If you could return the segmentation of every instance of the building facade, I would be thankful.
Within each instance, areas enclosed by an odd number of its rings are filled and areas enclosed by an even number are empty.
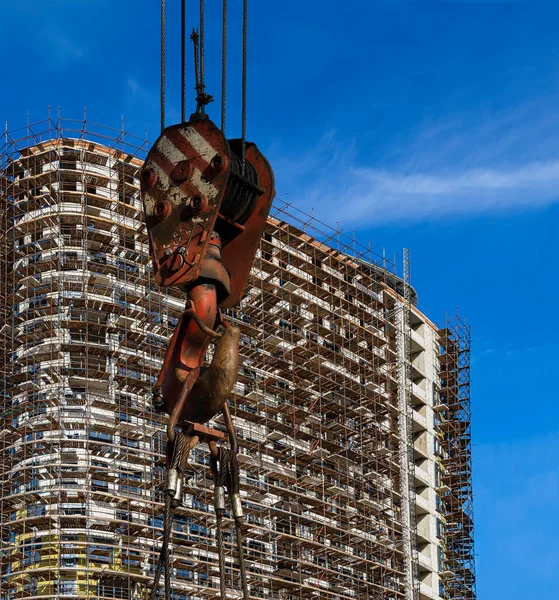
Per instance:
[[[403,278],[394,276],[392,266],[350,240],[278,202],[267,224],[242,305],[227,316],[242,328],[241,371],[230,402],[240,440],[241,481],[251,599],[475,599],[469,436],[469,330],[459,319],[440,329],[418,310],[405,268]],[[152,283],[139,192],[138,173],[147,142],[82,123],[45,121],[21,133],[7,133],[2,153],[1,198],[2,355],[3,389],[0,434],[1,597],[8,599],[61,598],[146,599],[161,539],[164,420],[150,409],[150,392],[169,337],[186,301],[179,291],[160,289]],[[198,447],[191,458],[193,472],[173,532],[172,557],[175,599],[219,598],[211,477],[206,448]],[[232,592],[239,589],[234,540],[228,534],[226,565]]]

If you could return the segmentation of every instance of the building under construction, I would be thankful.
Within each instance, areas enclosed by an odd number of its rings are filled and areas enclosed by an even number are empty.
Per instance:
[[[469,367],[469,328],[457,317],[439,329],[417,309],[406,252],[402,277],[396,276],[393,264],[278,200],[271,212],[242,305],[227,316],[242,328],[241,369],[230,403],[241,446],[241,482],[251,598],[272,600],[475,599],[470,440]],[[0,417],[0,576],[2,599],[77,598],[137,600],[147,598],[162,537],[164,419],[151,409],[151,391],[169,337],[184,307],[185,298],[177,289],[162,290],[152,283],[138,177],[147,141],[85,122],[48,120],[18,132],[6,132],[1,150],[0,221],[2,413]],[[212,486],[207,450],[197,446],[191,459],[193,472],[171,536],[174,600],[220,597]],[[226,536],[226,567],[232,599],[239,579],[233,539]]]

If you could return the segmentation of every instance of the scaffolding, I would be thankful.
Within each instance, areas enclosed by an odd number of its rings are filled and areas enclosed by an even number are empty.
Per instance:
[[[411,312],[411,294],[409,249],[403,248],[403,297],[400,306],[401,313],[398,317],[398,329],[397,334],[399,369],[399,410],[402,476],[401,481],[403,528],[404,549],[407,557],[405,574],[407,595],[407,600],[419,600],[420,585],[418,561],[415,480],[414,439],[413,422],[412,383],[411,330],[410,318]]]
[[[440,358],[441,372],[440,404],[438,408],[440,416],[440,435],[444,452],[441,461],[440,477],[441,495],[444,506],[446,534],[445,541],[444,572],[446,598],[453,600],[472,600],[476,599],[475,582],[475,563],[473,529],[473,509],[471,451],[470,361],[470,328],[460,316],[446,319],[445,327],[439,331],[441,350]]]
[[[112,130],[84,121],[48,120],[17,132],[6,132],[1,153],[1,229],[2,309],[7,321],[2,329],[3,411],[0,420],[1,597],[17,600],[45,598],[144,599],[153,575],[162,534],[164,439],[163,419],[151,410],[150,395],[168,340],[186,301],[181,291],[161,289],[153,284],[139,193],[138,171],[149,144],[123,130]],[[277,600],[404,600],[409,582],[418,591],[417,564],[409,565],[407,546],[415,549],[415,455],[418,418],[409,403],[420,402],[410,368],[406,367],[406,413],[402,418],[402,348],[398,336],[410,327],[402,319],[413,307],[415,295],[407,277],[400,279],[390,261],[278,199],[265,228],[243,301],[227,317],[242,329],[240,374],[229,403],[240,439],[241,495],[247,520],[245,541],[251,599]],[[191,456],[193,475],[173,528],[171,552],[174,599],[219,598],[219,580],[211,479],[207,449],[198,446]],[[233,590],[239,576],[233,537],[225,535],[226,575]],[[220,416],[211,425],[224,430]],[[403,456],[408,457],[407,472],[403,475]]]
[[[106,597],[115,598],[140,598],[150,578],[149,566],[156,556],[157,521],[160,512],[158,493],[151,489],[162,477],[157,458],[163,446],[160,420],[152,412],[145,393],[157,372],[159,357],[182,306],[152,286],[137,175],[147,143],[121,131],[110,130],[91,123],[50,118],[20,131],[5,131],[1,154],[2,170],[1,225],[4,305],[7,317],[3,330],[2,361],[5,372],[1,422],[1,514],[2,564],[1,597],[6,598]],[[137,543],[142,538],[145,551]]]

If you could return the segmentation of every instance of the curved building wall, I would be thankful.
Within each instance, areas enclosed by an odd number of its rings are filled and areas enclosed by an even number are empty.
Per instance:
[[[151,485],[159,478],[162,431],[145,398],[159,364],[159,357],[183,304],[151,287],[136,174],[142,161],[128,152],[97,143],[60,136],[24,148],[4,166],[3,208],[9,314],[5,339],[7,376],[2,424],[2,598],[100,597],[139,598],[150,576],[148,555],[140,550],[152,547],[159,513],[158,498]]]
[[[137,179],[145,146],[121,134],[110,142],[108,133],[64,132],[60,128],[5,146],[1,184],[3,307],[8,318],[3,330],[4,409],[0,419],[1,541],[1,598],[146,598],[161,540],[164,421],[150,409],[150,391],[168,339],[185,302],[176,290],[162,290],[152,284]],[[408,453],[419,418],[411,424],[399,409],[401,360],[397,342],[402,299],[366,253],[353,260],[355,250],[336,239],[337,250],[316,240],[325,236],[318,227],[288,225],[284,208],[276,205],[275,215],[269,218],[242,305],[228,316],[242,327],[241,370],[230,402],[241,444],[241,482],[251,598],[348,600],[411,598],[404,586],[414,560],[423,597],[438,598],[438,570],[423,530],[419,555],[405,554],[401,503],[416,501],[401,485],[402,456]],[[175,600],[218,597],[219,585],[210,475],[206,448],[198,447],[191,458],[193,472],[173,532],[172,560]],[[226,566],[231,590],[239,591],[234,539],[228,534]],[[437,492],[430,484],[430,504],[423,510],[435,524]],[[433,413],[424,408],[432,427],[422,438],[423,455],[432,455],[425,436],[433,435]],[[414,395],[416,409],[433,402],[429,394]]]

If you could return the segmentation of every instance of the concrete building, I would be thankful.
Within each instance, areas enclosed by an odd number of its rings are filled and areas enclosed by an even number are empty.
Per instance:
[[[469,330],[458,318],[439,329],[417,309],[415,292],[409,283],[409,260],[404,260],[404,277],[396,277],[391,265],[321,224],[278,201],[267,225],[242,305],[228,316],[242,327],[242,369],[231,402],[241,446],[242,490],[251,599],[475,599],[470,463]],[[0,244],[3,394],[0,421],[1,598],[12,599],[65,598],[146,599],[161,539],[164,421],[150,409],[150,391],[168,339],[185,302],[178,290],[161,290],[152,283],[138,187],[138,172],[147,144],[127,134],[75,122],[47,121],[5,136],[0,179]],[[211,479],[206,448],[199,447],[191,457],[194,471],[173,531],[172,559],[175,600],[219,597]],[[226,537],[228,577],[233,591],[239,588],[233,538]]]

